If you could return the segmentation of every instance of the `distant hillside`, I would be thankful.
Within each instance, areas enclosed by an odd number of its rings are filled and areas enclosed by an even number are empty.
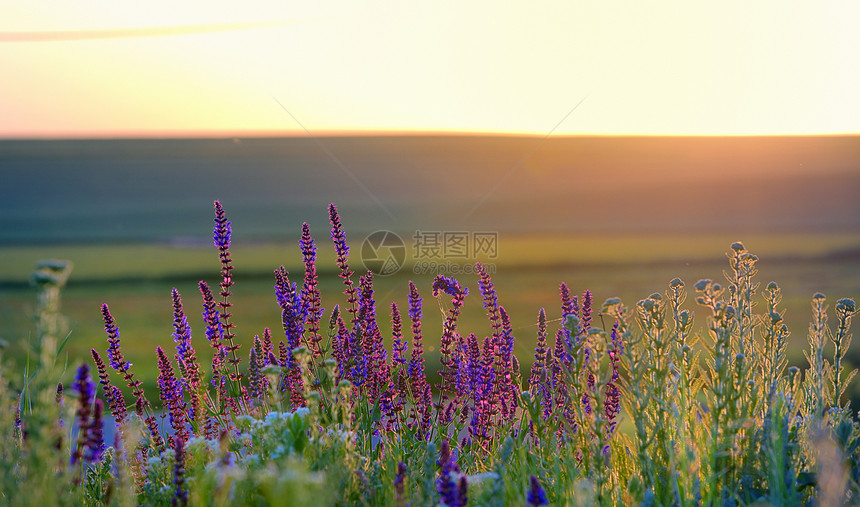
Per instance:
[[[212,199],[222,199],[240,237],[264,239],[295,235],[300,222],[307,219],[317,232],[327,229],[326,203],[338,202],[350,231],[357,233],[383,228],[405,231],[424,229],[564,232],[583,231],[718,230],[722,231],[844,229],[860,231],[860,137],[669,138],[653,137],[552,137],[547,139],[503,136],[382,136],[307,138],[41,141],[0,141],[0,244],[103,241],[204,240],[210,227]]]

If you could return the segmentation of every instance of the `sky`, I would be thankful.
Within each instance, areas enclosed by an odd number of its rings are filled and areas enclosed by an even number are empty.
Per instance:
[[[452,132],[548,135],[753,135],[860,133],[860,29],[860,3],[847,1],[677,1],[397,2],[323,1],[319,2],[176,0],[138,2],[52,0],[49,2],[0,2],[0,138],[165,136],[210,134],[319,135],[349,132]]]

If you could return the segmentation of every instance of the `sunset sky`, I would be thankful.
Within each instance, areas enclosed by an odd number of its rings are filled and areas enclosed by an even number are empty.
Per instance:
[[[860,3],[844,1],[774,2],[606,1],[502,2],[294,2],[251,0],[225,3],[199,0],[134,2],[61,0],[50,2],[4,2],[0,7],[0,138],[225,134],[320,134],[342,132],[440,131],[548,134],[746,135],[751,134],[860,134]]]

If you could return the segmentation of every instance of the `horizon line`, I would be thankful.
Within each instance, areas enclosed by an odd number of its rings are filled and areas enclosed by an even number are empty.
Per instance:
[[[0,141],[60,141],[115,140],[224,139],[305,138],[311,139],[315,137],[326,138],[396,137],[493,137],[534,138],[545,137],[545,133],[508,131],[440,130],[333,130],[314,131],[312,136],[301,130],[146,130],[116,131],[22,133],[8,133],[0,132]],[[549,138],[666,138],[673,137],[682,138],[805,137],[855,137],[860,136],[859,132],[792,133],[704,133],[700,134],[680,133],[642,133],[630,132],[608,133],[567,133],[552,134]]]

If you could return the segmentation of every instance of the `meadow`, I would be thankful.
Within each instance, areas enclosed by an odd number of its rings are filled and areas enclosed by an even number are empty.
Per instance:
[[[494,280],[512,319],[517,337],[517,353],[527,365],[535,342],[537,309],[544,308],[556,319],[562,318],[555,309],[558,284],[563,281],[581,291],[589,288],[598,298],[619,297],[626,301],[639,301],[675,277],[690,280],[721,278],[725,263],[725,246],[740,239],[765,260],[759,264],[759,281],[779,280],[784,294],[785,318],[792,332],[787,351],[790,364],[799,365],[805,360],[802,355],[810,314],[809,297],[819,291],[829,294],[860,294],[860,238],[846,233],[795,234],[750,234],[752,241],[718,233],[630,235],[581,233],[575,236],[503,235],[499,238],[499,257],[479,259],[495,266]],[[216,282],[211,268],[218,262],[210,246],[157,244],[93,244],[88,245],[0,246],[0,338],[8,343],[6,357],[17,367],[25,366],[27,345],[32,342],[36,300],[30,276],[38,259],[55,258],[71,260],[75,265],[62,297],[62,312],[68,320],[69,341],[65,350],[69,360],[86,357],[90,349],[104,343],[103,323],[97,308],[106,301],[129,315],[124,322],[125,333],[135,339],[124,347],[130,360],[148,370],[155,366],[153,348],[172,332],[164,313],[170,311],[169,293],[174,286],[183,294],[196,294],[198,281]],[[280,323],[273,297],[273,270],[282,264],[292,273],[301,272],[298,237],[280,243],[238,242],[233,255],[239,265],[233,299],[237,307],[236,324],[241,340],[247,342],[264,328],[279,329]],[[411,279],[420,287],[429,287],[436,273],[414,273],[428,259],[416,259],[410,250],[403,267],[394,275],[375,278],[379,306],[405,303],[404,291]],[[319,249],[320,289],[326,301],[341,305],[345,302],[334,269],[334,248]],[[486,318],[478,302],[467,301],[460,319],[468,329],[480,329]],[[426,317],[424,325],[432,337],[440,334],[444,315],[440,312]],[[198,311],[188,315],[193,330],[204,326]],[[476,288],[477,276],[473,273],[459,276],[465,285]],[[427,350],[430,363],[438,366],[438,349]],[[860,352],[848,351],[850,364],[860,364]],[[349,242],[354,253],[361,247],[362,237]],[[155,389],[155,380],[144,378],[147,388]],[[73,372],[67,371],[63,380],[69,381]],[[456,259],[457,266],[471,263]],[[441,266],[443,258],[432,258]]]
[[[147,281],[163,267],[127,260],[140,274],[126,282],[129,298],[112,289],[99,308],[105,338],[83,362],[55,325],[56,310],[43,305],[22,378],[4,372],[0,394],[13,410],[0,413],[4,437],[0,444],[0,493],[7,504],[166,505],[622,505],[854,504],[860,494],[860,428],[847,395],[854,375],[849,358],[854,299],[842,298],[831,305],[822,293],[813,294],[803,367],[788,365],[789,332],[780,285],[758,282],[759,258],[738,241],[730,244],[721,278],[685,282],[677,277],[629,307],[617,296],[599,303],[591,289],[553,285],[551,304],[532,317],[537,324],[516,325],[505,294],[518,294],[518,305],[540,302],[537,272],[563,272],[554,254],[532,254],[531,269],[514,252],[539,252],[540,238],[511,242],[511,280],[497,284],[486,263],[475,263],[473,278],[435,274],[429,284],[408,283],[407,298],[392,296],[403,279],[375,277],[356,268],[337,209],[329,208],[334,256],[317,258],[317,244],[305,223],[299,243],[302,265],[275,271],[272,282],[233,276],[244,251],[232,248],[232,225],[216,200],[214,240],[221,275],[172,292],[160,318],[150,314],[161,287]],[[683,271],[653,237],[633,243],[602,238],[592,243],[616,248],[582,257],[577,284],[616,270],[628,275],[614,283],[637,291],[641,282],[614,251],[642,247],[638,271]],[[803,254],[843,269],[851,264],[851,237],[819,237]],[[73,294],[76,305],[111,286],[109,254],[82,270],[109,277],[91,280]],[[238,315],[281,314],[249,341]],[[271,290],[266,305],[248,293],[239,292],[240,284],[266,284]],[[151,318],[167,322],[163,331],[143,339],[136,335]],[[194,336],[191,306],[203,294],[203,320]],[[708,266],[708,255],[690,249],[688,269]],[[128,359],[156,345],[157,365]],[[103,422],[111,414],[115,441],[105,442]],[[783,259],[787,275],[809,260]],[[766,244],[778,252],[787,240],[775,237]],[[63,370],[74,373],[73,382],[56,384]],[[325,259],[338,269],[316,270]],[[268,250],[259,246],[247,260]]]

